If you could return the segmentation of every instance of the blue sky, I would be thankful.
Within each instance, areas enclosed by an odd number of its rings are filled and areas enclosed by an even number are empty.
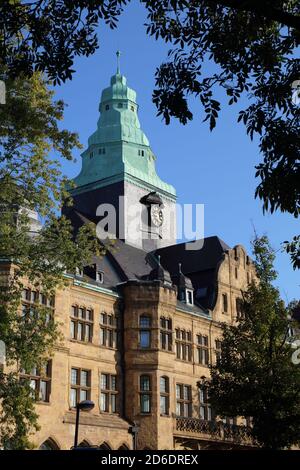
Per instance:
[[[126,9],[120,20],[117,30],[112,31],[104,25],[99,27],[100,47],[94,55],[88,58],[78,58],[75,63],[76,72],[72,80],[56,88],[56,98],[62,98],[67,104],[63,126],[67,129],[78,132],[82,144],[86,146],[88,136],[95,130],[98,117],[98,105],[102,89],[108,85],[111,76],[116,70],[116,50],[121,49],[121,72],[127,77],[128,85],[136,90],[141,126],[149,139],[153,150],[157,157],[156,167],[161,178],[177,187],[178,203],[203,203],[205,207],[205,236],[217,235],[232,246],[240,242],[249,252],[254,226],[258,234],[267,234],[277,254],[276,267],[279,273],[278,283],[284,300],[289,301],[299,297],[300,276],[298,271],[293,271],[288,256],[281,252],[281,242],[288,239],[299,232],[299,223],[292,216],[280,213],[263,215],[260,201],[254,198],[256,183],[254,166],[260,159],[257,143],[250,141],[242,124],[236,124],[239,107],[228,107],[225,101],[216,129],[211,133],[206,122],[202,123],[203,115],[201,106],[195,99],[192,104],[195,119],[185,127],[174,120],[168,127],[163,123],[160,117],[156,117],[156,110],[151,98],[154,82],[155,69],[165,59],[169,46],[162,42],[146,36],[145,29],[146,15],[143,7],[135,1]],[[63,170],[70,178],[78,174],[81,166],[80,152],[76,152],[77,163],[63,163]],[[214,65],[207,64],[208,69]]]

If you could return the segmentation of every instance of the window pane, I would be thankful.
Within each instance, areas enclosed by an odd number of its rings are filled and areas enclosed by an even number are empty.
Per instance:
[[[111,411],[112,413],[116,413],[116,396],[117,398],[116,394],[112,394],[111,397]]]
[[[108,385],[109,380],[109,376],[106,374],[101,374],[101,389],[104,390],[109,389],[109,383]]]
[[[160,380],[160,391],[163,393],[167,393],[168,391],[167,383],[168,381],[166,377],[161,377]]]
[[[92,311],[90,310],[86,310],[86,319],[88,320],[92,320]]]
[[[206,419],[205,416],[205,408],[204,406],[200,406],[199,413],[200,420],[201,419]]]
[[[48,382],[42,380],[40,383],[40,388],[39,399],[42,401],[47,401],[47,386]]]
[[[86,371],[82,370],[81,372],[80,383],[81,386],[88,386],[88,371]]]
[[[176,414],[177,416],[181,416],[181,409],[180,402],[177,402],[176,405]]]
[[[101,393],[100,398],[100,410],[103,411],[109,411],[108,406],[108,394],[104,393]]]
[[[140,346],[144,348],[150,347],[150,331],[141,331],[140,334]]]
[[[80,401],[87,400],[88,398],[88,394],[87,390],[80,390]]]
[[[116,390],[116,376],[113,376],[112,374],[111,379],[111,390]]]
[[[84,313],[84,309],[83,308],[79,308],[78,310],[78,314],[79,318],[84,318],[85,317]]]
[[[91,339],[91,325],[86,324],[85,327],[85,339],[86,341],[90,341]]]
[[[176,398],[181,398],[181,387],[178,383],[176,386]]]
[[[102,328],[100,330],[100,345],[106,345],[106,330]]]
[[[75,339],[75,322],[71,321],[70,326],[70,335],[72,339]]]
[[[189,417],[189,413],[190,405],[188,403],[184,403],[184,415],[185,417]]]
[[[72,306],[71,309],[71,315],[74,317],[76,317],[78,312],[77,313],[77,308],[76,306]]]
[[[163,414],[168,414],[168,397],[165,396],[161,396],[160,399],[160,413]]]
[[[141,401],[141,412],[148,413],[150,412],[150,395],[146,394],[142,394],[140,397]]]
[[[108,330],[108,345],[109,347],[113,347],[113,332],[112,330]]]
[[[80,340],[82,340],[83,330],[83,325],[82,323],[78,323],[77,335],[77,339]]]
[[[140,327],[145,328],[151,327],[150,326],[151,322],[150,321],[150,317],[146,316],[141,316],[140,319]]]
[[[72,384],[76,385],[78,383],[77,379],[78,375],[78,370],[76,369],[71,369],[71,384]]]
[[[146,375],[142,375],[140,378],[140,389],[143,391],[150,391],[150,377]]]
[[[76,407],[77,399],[77,393],[76,389],[72,389],[71,387],[70,396],[70,406],[72,407]]]
[[[189,392],[189,386],[184,386],[183,389],[184,393],[183,398],[186,400],[188,400],[190,395]]]
[[[105,313],[101,313],[100,317],[100,321],[102,324],[106,324],[106,315]]]
[[[32,379],[30,381],[30,388],[35,391],[36,391],[37,383],[37,381]]]

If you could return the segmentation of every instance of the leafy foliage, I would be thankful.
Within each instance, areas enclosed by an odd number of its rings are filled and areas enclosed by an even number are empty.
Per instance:
[[[291,323],[290,316],[295,304],[286,307],[280,297],[278,290],[271,283],[277,278],[273,267],[274,253],[270,247],[266,236],[253,241],[256,268],[259,278],[259,283],[252,282],[243,296],[243,307],[244,317],[235,325],[223,324],[222,354],[216,365],[211,368],[211,382],[207,381],[212,405],[218,414],[224,416],[237,416],[252,417],[252,434],[255,440],[264,447],[275,449],[285,448],[300,442],[300,367],[292,362],[292,349],[288,339]]]
[[[55,346],[60,340],[59,327],[47,306],[38,303],[28,312],[21,315],[20,301],[24,282],[37,291],[49,298],[54,295],[57,288],[62,288],[66,285],[65,271],[74,272],[76,267],[88,262],[93,254],[101,252],[96,240],[94,228],[88,226],[81,229],[77,234],[73,233],[71,223],[66,218],[56,216],[63,201],[67,202],[66,182],[60,171],[60,159],[72,159],[72,148],[80,146],[76,135],[59,127],[59,122],[63,116],[63,103],[53,101],[53,93],[48,90],[47,83],[38,72],[30,78],[8,79],[6,83],[7,93],[6,105],[0,107],[0,214],[0,260],[1,264],[0,285],[0,337],[6,346],[6,368],[0,375],[0,434],[1,446],[20,449],[30,447],[29,436],[30,432],[37,427],[37,417],[34,407],[35,398],[28,384],[19,382],[19,374],[22,369],[30,370],[35,366],[41,366],[51,355]],[[43,218],[43,227],[36,227],[30,211],[37,211]]]
[[[72,68],[75,55],[90,56],[98,47],[96,32],[99,20],[102,20],[112,28],[116,27],[118,17],[127,1],[123,0],[52,0],[20,1],[2,0],[0,7],[0,57],[2,62],[8,69],[10,76],[16,77],[22,74],[31,75],[33,71],[47,71],[48,77],[56,83],[70,79],[74,72]]]

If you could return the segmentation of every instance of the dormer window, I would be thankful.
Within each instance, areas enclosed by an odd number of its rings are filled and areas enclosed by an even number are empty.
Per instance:
[[[123,108],[123,103],[118,103],[118,108]]]
[[[101,154],[105,154],[106,153],[105,148],[104,146],[103,148],[99,148],[98,152],[101,156]]]
[[[104,281],[104,273],[101,271],[96,271],[96,281],[102,284]]]
[[[131,111],[134,111],[135,110],[133,105],[132,107],[131,105]]]
[[[93,158],[93,154],[94,156],[93,152],[90,152],[90,159]]]
[[[105,107],[106,112],[108,109],[109,111],[109,107],[108,103]]]
[[[76,267],[76,271],[75,272],[76,276],[81,277],[83,277],[83,269],[78,267]]]
[[[190,305],[193,305],[194,304],[193,295],[193,291],[188,289],[186,289],[186,303]]]
[[[138,151],[138,155],[140,156],[144,156],[144,150],[139,149]]]

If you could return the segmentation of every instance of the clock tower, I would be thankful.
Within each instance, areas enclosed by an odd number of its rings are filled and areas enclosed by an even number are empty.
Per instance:
[[[114,235],[128,243],[148,251],[176,243],[176,192],[173,186],[161,180],[157,174],[155,167],[155,157],[148,140],[141,128],[138,116],[138,108],[135,91],[128,87],[126,78],[121,75],[118,64],[117,73],[111,77],[110,87],[103,89],[99,106],[99,117],[96,131],[88,138],[88,146],[82,154],[82,168],[80,173],[74,180],[75,187],[71,189],[74,202],[73,207],[69,210],[65,208],[64,213],[74,218],[86,217],[98,223],[98,235],[104,231]]]

